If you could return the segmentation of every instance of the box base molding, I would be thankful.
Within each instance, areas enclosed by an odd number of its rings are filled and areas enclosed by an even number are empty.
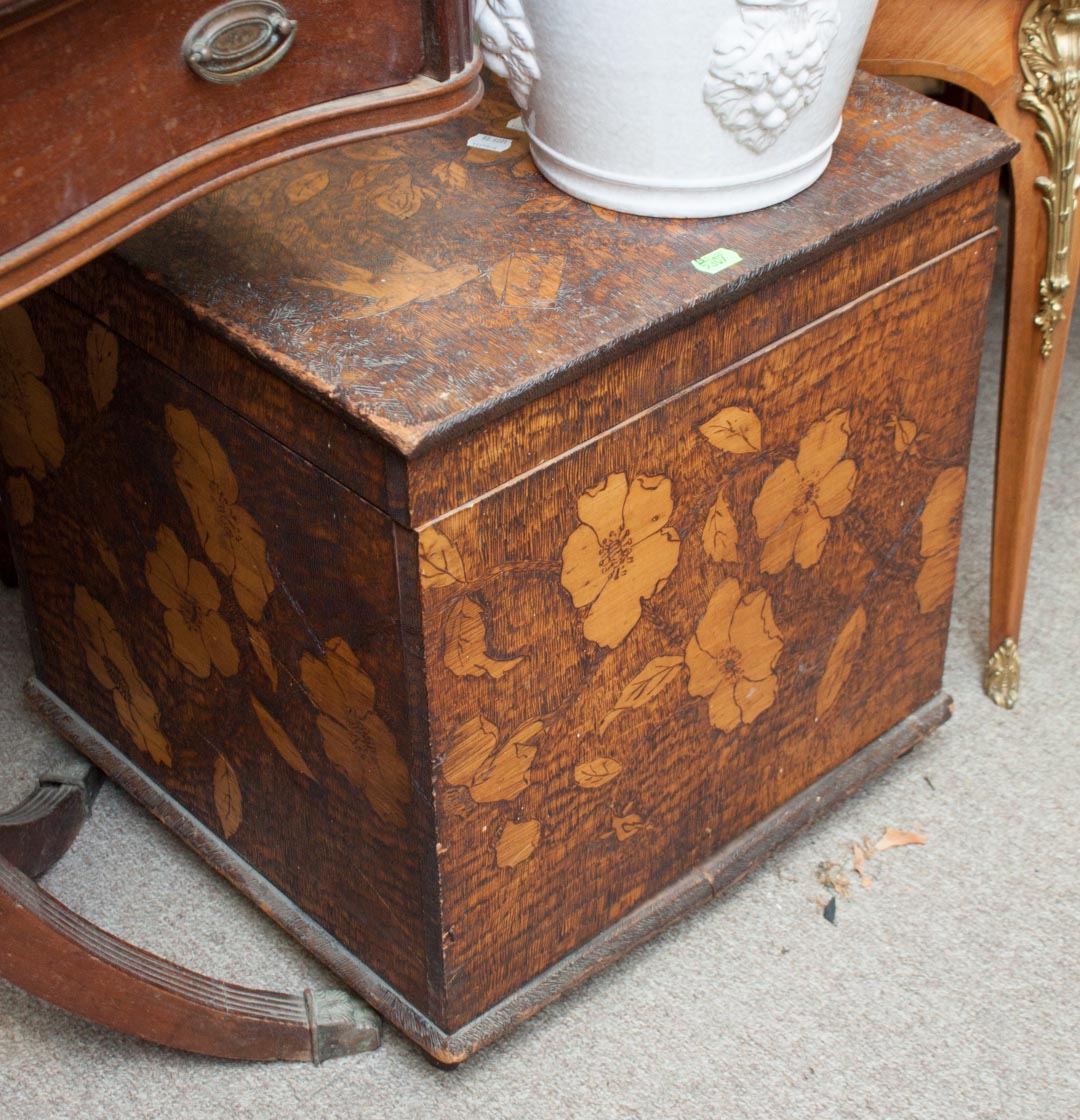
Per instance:
[[[486,1046],[617,959],[744,878],[789,838],[807,827],[915,746],[953,714],[952,698],[942,692],[702,863],[480,1016],[451,1034],[440,1028],[322,928],[183,807],[135,768],[131,762],[35,676],[26,685],[26,695],[35,708],[61,735],[228,880],[387,1019],[441,1064],[455,1065]]]

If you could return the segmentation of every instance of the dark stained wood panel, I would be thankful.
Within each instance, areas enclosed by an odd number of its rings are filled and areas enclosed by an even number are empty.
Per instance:
[[[369,965],[420,1007],[427,1003],[421,875],[430,825],[415,791],[430,768],[414,739],[397,571],[398,529],[390,519],[98,324],[45,292],[29,300],[30,320],[48,372],[29,427],[48,468],[26,471],[9,490],[26,577],[22,585],[37,634],[37,676],[202,822],[321,922],[330,934],[356,947]],[[16,307],[0,313],[6,344],[15,336]],[[369,694],[345,701],[342,690]]]
[[[289,0],[288,9],[298,26],[296,40],[283,60],[266,73],[239,85],[215,84],[199,78],[189,68],[180,49],[190,26],[214,5],[204,0],[178,0],[172,3],[133,3],[128,0],[96,0],[66,7],[0,39],[0,100],[4,113],[3,151],[11,162],[0,179],[0,208],[4,213],[0,251],[17,245],[117,188],[219,136],[237,132],[266,118],[268,104],[281,114],[342,96],[407,82],[420,72],[424,59],[420,0],[366,0],[363,5]],[[51,221],[43,225],[40,198],[44,193],[57,201]],[[148,102],[158,107],[153,129],[137,127]],[[22,176],[18,168],[25,161],[34,173]]]

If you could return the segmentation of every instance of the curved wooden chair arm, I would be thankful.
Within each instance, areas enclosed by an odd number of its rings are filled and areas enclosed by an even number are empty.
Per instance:
[[[35,996],[98,1024],[167,1046],[216,1057],[259,1061],[282,1060],[314,1062],[376,1048],[380,1045],[380,1019],[365,1003],[340,990],[288,994],[249,989],[206,977],[126,943],[74,913],[33,881],[65,853],[85,820],[102,778],[98,770],[83,762],[66,772],[41,778],[38,789],[17,808],[0,817],[0,975]]]

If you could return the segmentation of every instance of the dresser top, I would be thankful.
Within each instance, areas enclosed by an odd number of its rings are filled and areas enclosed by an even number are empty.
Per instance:
[[[573,199],[546,183],[531,161],[525,136],[508,125],[519,113],[503,86],[495,85],[475,110],[442,125],[320,152],[243,179],[193,203],[121,245],[118,255],[206,327],[409,457],[579,376],[673,326],[717,309],[1004,163],[1013,150],[1003,132],[885,81],[860,76],[854,85],[830,167],[819,182],[787,203],[727,219],[649,219],[621,215]],[[714,273],[700,271],[692,262],[722,248],[742,259]],[[510,141],[502,152],[467,145],[477,133]]]

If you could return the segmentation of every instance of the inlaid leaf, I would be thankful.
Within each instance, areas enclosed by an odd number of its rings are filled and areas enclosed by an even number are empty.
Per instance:
[[[539,822],[534,819],[518,822],[508,822],[501,831],[496,846],[496,863],[500,867],[509,869],[515,867],[531,858],[534,854],[538,845],[542,831]]]
[[[413,302],[426,302],[449,294],[480,275],[477,267],[466,262],[453,263],[443,268],[436,268],[397,250],[386,271],[376,273],[341,261],[331,261],[333,274],[318,280],[302,280],[298,282],[329,289],[364,302],[357,303],[345,318],[365,318],[384,314]]]
[[[353,192],[364,192],[364,201],[367,201],[368,191],[370,184],[381,177],[384,169],[377,164],[365,166],[354,172],[351,176],[348,183],[348,189]]]
[[[241,826],[243,818],[241,792],[236,772],[224,755],[218,754],[214,766],[214,804],[221,825],[224,838],[230,839]]]
[[[97,409],[101,412],[108,405],[115,391],[118,377],[118,340],[112,332],[100,323],[94,323],[88,331],[86,341],[86,358],[88,375],[91,392]]]
[[[419,533],[419,570],[422,583],[429,587],[442,587],[464,582],[465,578],[464,566],[458,550],[443,534],[433,527],[428,526]]]
[[[928,613],[948,603],[953,593],[956,567],[959,553],[959,546],[957,542],[951,548],[947,548],[929,557],[922,566],[916,579],[914,588],[921,613]]]
[[[816,702],[816,715],[820,719],[836,702],[853,668],[867,629],[867,615],[861,604],[846,622],[834,645],[818,688]]]
[[[438,181],[458,190],[467,190],[469,179],[467,169],[456,161],[445,161],[436,165],[433,169],[433,175]]]
[[[946,604],[952,596],[958,557],[966,472],[962,467],[945,468],[938,474],[928,495],[920,518],[922,535],[920,553],[926,559],[916,580],[915,589],[921,613],[927,613]]]
[[[504,306],[522,308],[545,308],[554,306],[559,293],[565,262],[565,256],[548,257],[540,254],[516,252],[505,257],[493,266],[490,273],[490,281],[499,302]]]
[[[278,686],[278,671],[273,659],[268,641],[262,633],[249,623],[247,627],[250,645],[270,683],[272,688],[276,690]]]
[[[252,694],[250,702],[264,732],[277,752],[290,767],[309,779],[314,779],[314,776],[300,752],[288,734],[281,725]]]
[[[543,719],[534,719],[521,724],[503,745],[498,745],[498,728],[479,715],[459,726],[455,732],[442,764],[442,775],[449,784],[467,786],[474,801],[481,803],[514,799],[528,786],[530,769],[538,749],[533,741],[543,729]]]
[[[168,767],[173,765],[171,748],[161,729],[161,713],[154,696],[140,674],[130,650],[107,609],[81,585],[75,588],[73,601],[75,630],[83,646],[87,668],[100,685],[110,691],[117,717],[137,748],[149,754],[156,763]]]
[[[485,622],[480,604],[467,595],[453,604],[447,618],[444,633],[444,663],[450,671],[459,676],[477,677],[486,675],[497,681],[521,662],[522,657],[500,660],[492,658],[488,652]]]
[[[451,744],[445,755],[442,766],[443,777],[449,784],[457,786],[468,785],[494,752],[498,741],[498,729],[482,716],[477,716],[458,727],[452,738]]]
[[[16,524],[22,527],[27,527],[33,522],[35,510],[34,496],[30,481],[23,475],[14,475],[7,481],[7,488],[12,516]]]
[[[14,304],[0,311],[0,454],[12,469],[26,471],[33,479],[44,479],[48,469],[56,470],[64,459],[65,449],[54,399],[45,382],[46,361],[29,316],[21,305]]]
[[[529,784],[529,772],[538,750],[533,741],[543,728],[543,720],[531,720],[520,726],[475,776],[470,786],[470,794],[477,803],[487,803],[495,801],[511,800],[519,795]]]
[[[405,153],[399,144],[392,141],[378,140],[369,140],[361,143],[348,145],[341,150],[351,159],[366,162],[386,162],[404,159]]]
[[[564,194],[556,197],[542,197],[529,200],[518,207],[514,213],[520,215],[534,213],[549,213],[561,211],[571,205],[572,199]]]
[[[423,204],[425,197],[432,193],[429,189],[425,189],[416,185],[409,174],[405,174],[388,181],[372,194],[376,206],[397,219],[404,220],[410,218],[418,212]]]
[[[753,410],[736,407],[729,407],[720,411],[702,425],[699,429],[704,437],[719,450],[735,454],[746,454],[760,451],[762,444],[761,421]]]
[[[646,826],[646,822],[637,814],[631,813],[621,817],[613,815],[612,826],[617,840],[622,842],[630,838]]]
[[[294,206],[302,204],[322,192],[329,185],[329,174],[325,169],[311,172],[293,179],[284,189],[289,202]]]
[[[734,563],[738,558],[737,548],[738,540],[738,532],[731,510],[719,492],[706,520],[703,532],[703,544],[707,555],[716,562]]]
[[[623,768],[619,762],[612,758],[602,756],[580,764],[574,768],[574,776],[576,783],[583,788],[590,789],[598,788],[612,781],[622,772]]]
[[[599,727],[599,732],[602,736],[609,725],[624,712],[645,705],[653,699],[678,676],[684,663],[682,657],[677,655],[663,655],[654,658],[625,686],[612,710],[605,716]]]
[[[511,169],[512,176],[519,178],[527,178],[539,175],[539,171],[531,156],[526,156],[513,165]]]

